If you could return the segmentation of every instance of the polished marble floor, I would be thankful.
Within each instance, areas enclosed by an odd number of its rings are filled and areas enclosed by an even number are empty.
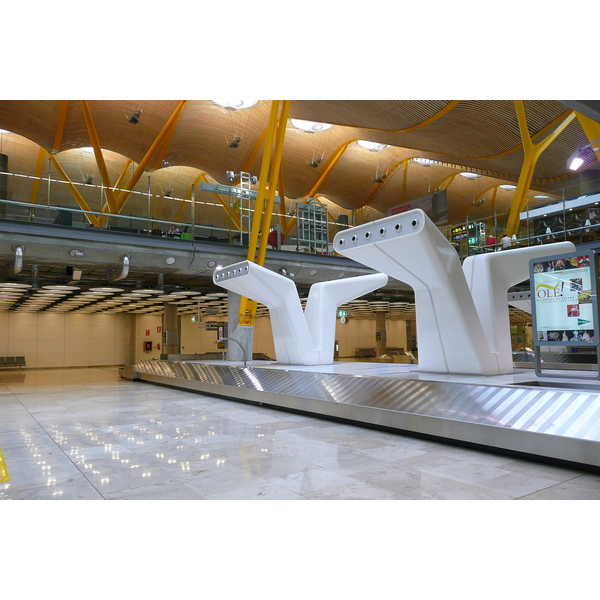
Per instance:
[[[149,384],[122,380],[116,367],[75,369],[0,371],[0,499],[155,500],[308,500],[409,500],[600,499],[600,475],[403,436]]]

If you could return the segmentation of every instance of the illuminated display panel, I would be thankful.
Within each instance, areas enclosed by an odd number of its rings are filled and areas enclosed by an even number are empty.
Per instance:
[[[533,324],[533,342],[538,346],[596,346],[599,340],[598,323],[598,310],[596,289],[598,268],[596,254],[582,252],[559,256],[545,257],[544,260],[534,259],[530,262],[531,297]]]

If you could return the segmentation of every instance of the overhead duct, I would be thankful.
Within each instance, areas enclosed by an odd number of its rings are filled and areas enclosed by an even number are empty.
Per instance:
[[[23,255],[25,247],[21,245],[16,245],[12,247],[15,252],[15,261],[13,270],[15,274],[20,273],[23,267]]]
[[[123,255],[122,259],[123,263],[123,266],[121,274],[115,277],[110,279],[110,281],[119,281],[124,279],[128,276],[129,272],[130,258],[128,255]]]

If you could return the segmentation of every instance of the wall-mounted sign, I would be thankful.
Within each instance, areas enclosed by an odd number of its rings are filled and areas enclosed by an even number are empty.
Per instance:
[[[145,330],[145,335],[148,336],[150,336],[150,330],[148,329]]]
[[[539,346],[596,346],[598,342],[598,310],[596,290],[598,268],[596,255],[592,253],[573,253],[559,256],[545,257],[543,261],[536,259],[530,260],[530,273],[534,345]]]

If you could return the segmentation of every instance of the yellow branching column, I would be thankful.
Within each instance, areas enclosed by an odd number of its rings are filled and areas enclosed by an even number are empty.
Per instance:
[[[280,104],[280,100],[273,100],[266,135],[257,193],[249,238],[247,260],[255,262],[258,240],[262,219],[264,202],[269,185],[269,177],[275,137],[277,133],[278,116]],[[239,307],[239,324],[247,326],[252,325],[257,303],[245,297],[241,297]],[[277,169],[272,185],[276,187],[278,173]],[[285,131],[287,123],[280,121],[279,126]],[[283,149],[281,145],[276,151],[281,153]],[[279,164],[282,157],[279,156]]]
[[[600,124],[579,113],[576,113],[577,118],[591,145],[598,147],[598,149],[594,149],[597,158],[600,162]]]
[[[521,136],[523,144],[524,156],[523,164],[514,197],[506,228],[507,235],[511,236],[516,234],[519,228],[520,220],[519,214],[524,210],[527,203],[529,189],[537,162],[541,155],[548,147],[576,117],[576,113],[572,112],[555,130],[554,132],[537,145],[533,143],[528,131],[526,118],[524,110],[523,101],[515,101],[515,106],[518,119]]]

